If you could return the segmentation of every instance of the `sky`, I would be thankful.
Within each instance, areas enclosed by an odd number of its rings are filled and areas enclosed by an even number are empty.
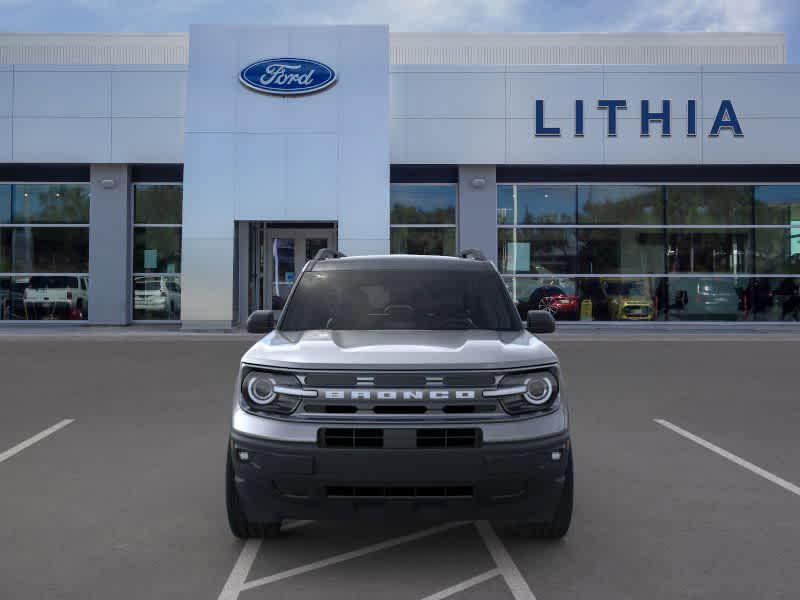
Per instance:
[[[191,23],[359,24],[364,23],[389,23],[391,31],[533,31],[557,32],[584,31],[756,31],[785,32],[788,62],[800,63],[800,0],[621,0],[615,3],[604,0],[396,0],[383,2],[376,0],[292,0],[278,1],[244,0],[0,0],[0,31],[34,32],[39,31],[186,31]]]

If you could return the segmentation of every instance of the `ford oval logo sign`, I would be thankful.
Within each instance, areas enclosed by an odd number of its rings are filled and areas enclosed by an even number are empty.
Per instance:
[[[256,91],[278,95],[299,95],[313,93],[324,89],[336,82],[336,72],[325,64],[313,60],[296,58],[274,58],[261,60],[251,64],[242,69],[239,76],[240,81],[246,86]]]

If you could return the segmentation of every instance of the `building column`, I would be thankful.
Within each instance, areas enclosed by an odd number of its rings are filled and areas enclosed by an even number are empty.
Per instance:
[[[90,236],[89,259],[88,321],[92,324],[113,325],[126,325],[130,323],[130,230],[129,171],[127,165],[109,164],[91,164],[90,169]]]
[[[497,207],[496,166],[459,166],[458,237],[458,250],[480,249],[490,261],[497,263]]]

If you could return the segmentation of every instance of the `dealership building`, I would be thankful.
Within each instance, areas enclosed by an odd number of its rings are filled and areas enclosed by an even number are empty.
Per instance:
[[[459,34],[391,33],[386,26],[198,26],[180,34],[0,34],[0,326],[50,321],[91,324],[178,323],[189,329],[228,329],[257,308],[280,308],[303,264],[327,246],[349,255],[399,253],[454,255],[476,247],[497,265],[520,309],[547,309],[564,321],[771,321],[797,323],[800,309],[800,66],[786,63],[784,34],[670,33],[642,34]]]

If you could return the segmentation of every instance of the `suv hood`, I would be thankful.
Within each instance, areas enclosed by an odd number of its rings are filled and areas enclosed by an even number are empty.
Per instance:
[[[557,363],[556,355],[540,340],[526,331],[499,332],[480,330],[456,331],[344,331],[317,330],[302,332],[272,332],[250,348],[243,358],[243,362],[257,365],[304,369],[385,369],[389,370],[420,369],[499,369],[536,366]]]

